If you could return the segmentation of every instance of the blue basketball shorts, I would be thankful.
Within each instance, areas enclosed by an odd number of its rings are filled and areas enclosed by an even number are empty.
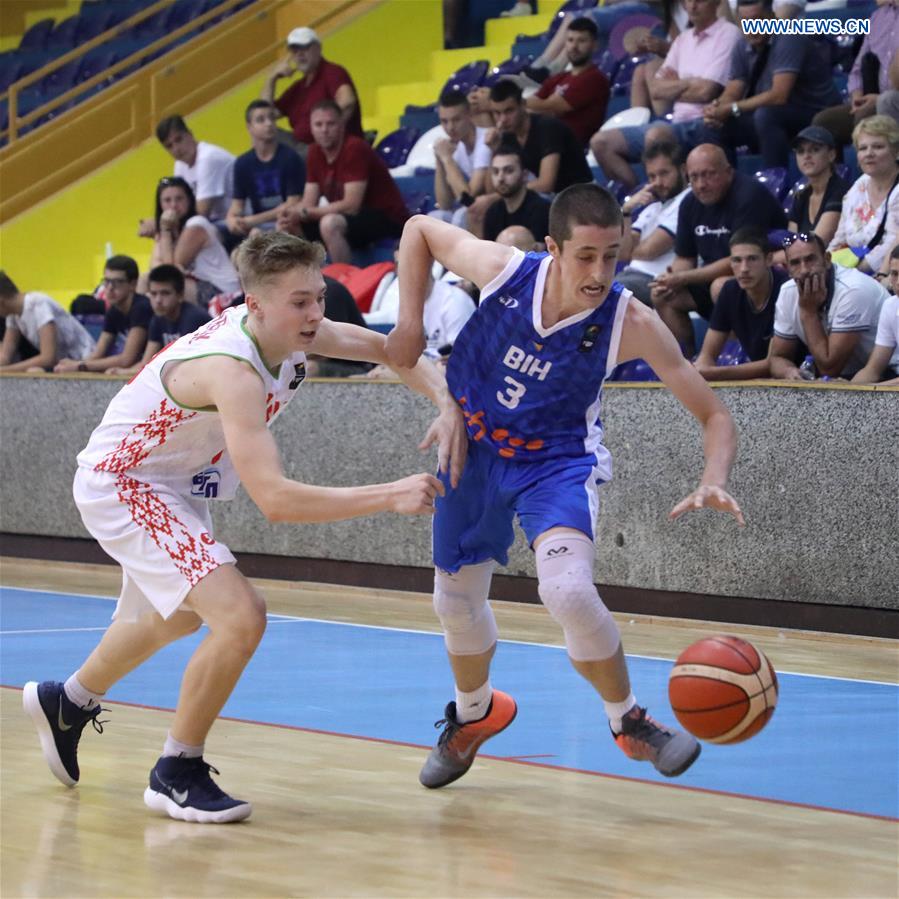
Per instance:
[[[566,457],[537,462],[521,462],[500,458],[490,450],[470,441],[467,461],[459,486],[452,490],[447,477],[441,476],[446,488],[446,496],[437,498],[433,530],[433,547],[435,566],[450,572],[492,559],[504,566],[508,561],[508,551],[514,541],[513,524],[516,514],[530,546],[543,533],[554,527],[568,527],[581,531],[593,540],[599,505],[598,488],[603,482],[594,456]]]

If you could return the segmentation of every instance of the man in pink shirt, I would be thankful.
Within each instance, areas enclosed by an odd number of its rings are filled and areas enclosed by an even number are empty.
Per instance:
[[[551,115],[558,118],[572,130],[582,145],[586,146],[591,136],[604,121],[610,90],[608,78],[591,62],[597,46],[598,29],[594,21],[586,17],[579,17],[570,23],[566,36],[566,52],[571,69],[552,76],[544,81],[537,93],[526,101],[527,108],[533,112]]]
[[[703,125],[702,108],[719,95],[728,81],[732,51],[741,36],[739,28],[732,23],[717,17],[718,0],[684,0],[693,27],[685,30],[674,41],[663,64],[649,84],[650,94],[653,100],[673,103],[671,125],[661,120],[644,125],[596,132],[589,145],[607,178],[619,180],[629,187],[637,186],[637,177],[629,163],[639,159],[644,145],[661,140],[676,140],[689,149],[696,143]]]

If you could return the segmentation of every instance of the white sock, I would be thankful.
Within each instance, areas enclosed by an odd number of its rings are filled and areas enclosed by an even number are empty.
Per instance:
[[[64,684],[64,691],[69,700],[74,704],[83,709],[89,709],[98,704],[104,694],[98,694],[90,692],[77,680],[77,672],[69,677]]]
[[[632,691],[626,699],[620,702],[609,702],[604,700],[604,705],[612,730],[616,735],[620,733],[622,729],[622,718],[636,705],[636,701]]]
[[[465,723],[478,720],[486,716],[491,702],[493,691],[489,679],[482,686],[471,692],[463,692],[456,688],[456,718],[459,723]]]
[[[174,757],[195,758],[202,757],[204,748],[203,744],[197,746],[193,746],[179,742],[172,737],[171,733],[168,733],[165,742],[162,755],[166,757]]]

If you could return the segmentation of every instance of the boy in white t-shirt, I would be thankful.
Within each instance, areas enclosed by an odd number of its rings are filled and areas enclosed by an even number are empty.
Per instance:
[[[879,317],[874,347],[866,364],[852,379],[853,383],[879,383],[883,386],[899,386],[899,245],[891,251],[889,263],[889,282],[892,295],[884,301]],[[886,375],[887,380],[880,381]]]
[[[164,646],[206,624],[210,630],[185,669],[177,709],[161,756],[151,771],[144,799],[149,807],[183,821],[221,824],[249,817],[251,804],[227,795],[209,776],[214,769],[203,759],[204,740],[262,638],[267,623],[264,599],[237,568],[231,551],[213,536],[208,501],[232,499],[240,482],[269,521],[289,523],[337,521],[391,510],[402,514],[432,514],[443,483],[429,474],[417,474],[390,483],[342,488],[312,486],[287,478],[270,425],[293,397],[305,377],[306,353],[387,363],[384,336],[357,326],[327,321],[323,316],[325,285],[321,275],[322,247],[273,231],[248,239],[237,252],[247,305],[229,309],[202,328],[170,344],[115,396],[80,456],[72,492],[88,531],[123,568],[123,587],[113,620],[94,652],[64,681],[28,682],[22,700],[39,733],[43,755],[53,774],[68,787],[79,782],[78,742],[87,722],[96,722],[104,694],[125,675]],[[436,366],[423,360],[399,375],[407,385],[431,399],[440,411],[421,446],[438,445],[438,467],[456,486],[464,463],[466,440],[463,418]]]
[[[22,371],[50,371],[61,358],[82,360],[94,351],[95,341],[79,321],[67,312],[54,300],[45,294],[37,292],[21,293],[5,272],[0,271],[0,315],[6,316],[6,328],[0,348],[0,370],[9,372]],[[26,340],[38,349],[38,354],[15,362],[20,336],[24,336]]]

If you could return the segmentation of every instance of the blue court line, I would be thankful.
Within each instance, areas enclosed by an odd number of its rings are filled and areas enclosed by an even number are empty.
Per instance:
[[[235,719],[416,746],[429,746],[438,733],[430,727],[453,694],[440,634],[277,616],[240,683],[222,713]],[[777,712],[763,733],[746,743],[725,747],[705,744],[701,759],[675,784],[698,789],[893,819],[899,818],[899,685],[780,673],[781,696]],[[591,688],[574,673],[562,648],[502,641],[491,674],[494,684],[513,693],[520,705],[516,723],[489,743],[489,755],[525,763],[672,785],[649,767],[628,761],[610,739],[602,709]],[[97,643],[100,633],[62,628],[105,627],[113,610],[108,599],[0,587],[0,678],[4,685],[20,686],[30,679],[65,678]],[[127,677],[110,692],[109,700],[166,709],[176,705],[180,673],[202,636],[195,635],[168,647]],[[629,662],[636,695],[658,718],[672,721],[666,690],[671,661],[631,656]]]

